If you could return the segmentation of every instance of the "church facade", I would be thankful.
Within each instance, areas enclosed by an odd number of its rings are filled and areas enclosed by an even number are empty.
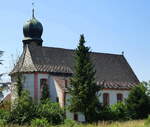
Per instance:
[[[41,36],[42,36],[43,28],[42,24],[35,18],[33,13],[32,19],[26,22],[23,28],[24,39],[23,40],[23,51],[16,65],[10,73],[12,81],[12,86],[15,81],[15,74],[19,72],[23,74],[23,88],[28,90],[33,99],[39,102],[41,97],[41,92],[44,85],[48,85],[49,91],[48,90],[51,100],[55,102],[59,102],[60,106],[63,107],[69,103],[67,100],[70,97],[67,88],[70,82],[69,79],[73,74],[74,59],[75,51],[70,49],[57,48],[51,47],[46,47],[42,45],[43,42]],[[123,55],[117,54],[100,53],[96,52],[91,52],[91,59],[95,67],[96,71],[96,79],[97,85],[102,85],[103,89],[101,92],[101,95],[99,99],[103,104],[114,104],[127,98],[131,88],[139,83],[139,81],[132,69]],[[84,116],[80,113],[71,113],[67,110],[66,113],[67,118],[68,118],[80,121],[85,121]],[[14,98],[12,90],[12,99]]]

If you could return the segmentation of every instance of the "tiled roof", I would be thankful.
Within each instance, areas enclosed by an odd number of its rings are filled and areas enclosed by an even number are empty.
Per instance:
[[[47,47],[35,46],[26,46],[26,47],[18,63],[11,73],[12,74],[18,71],[23,72],[42,72],[67,74],[71,74],[73,73],[74,63],[74,50],[58,48]],[[114,86],[112,87],[117,87],[121,83],[122,85],[121,87],[131,86],[135,84],[139,83],[139,81],[128,63],[124,56],[122,55],[113,54],[101,53],[92,52],[91,55],[91,59],[94,65],[95,65],[96,73],[96,77],[95,77],[97,82],[100,82],[105,80],[105,86],[109,87]]]
[[[122,82],[108,81],[100,81],[102,82],[97,82],[97,85],[101,86],[102,89],[110,89],[125,90],[130,90],[133,86],[137,85],[137,84],[129,82]],[[67,84],[71,83],[70,82],[69,78],[66,78],[58,76],[53,76],[53,78],[57,83],[62,90],[66,92],[68,92],[68,91],[65,85],[65,80],[67,80]]]
[[[127,82],[113,81],[103,81],[101,82],[97,82],[97,86],[98,85],[102,86],[102,88],[115,89],[122,89],[127,90],[132,88],[134,86],[138,84],[135,82]]]

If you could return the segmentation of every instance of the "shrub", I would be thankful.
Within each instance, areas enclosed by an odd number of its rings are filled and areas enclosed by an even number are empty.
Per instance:
[[[58,103],[54,103],[49,100],[49,99],[42,101],[42,103],[38,104],[34,104],[31,97],[30,98],[29,92],[24,90],[23,92],[22,90],[21,96],[16,100],[16,104],[12,110],[10,114],[9,122],[13,124],[17,124],[21,125],[26,124],[30,124],[33,119],[38,118],[38,119],[34,121],[38,121],[40,119],[45,119],[51,124],[57,124],[62,123],[64,118],[64,114],[62,108],[61,109]],[[39,122],[41,122],[40,120]]]
[[[36,118],[38,119],[33,119],[31,122],[31,127],[48,127],[49,126],[48,121],[44,118],[40,119]]]
[[[110,121],[114,120],[113,121],[121,120],[125,120],[129,119],[129,117],[127,113],[127,106],[124,104],[126,103],[120,102],[113,105],[109,105],[103,106],[102,105],[101,110],[99,114],[99,120],[112,120]]]
[[[144,84],[143,82],[142,84],[138,85],[137,85],[133,88],[132,89],[130,92],[128,97],[126,101],[127,109],[129,114],[132,119],[138,119],[147,118],[149,113],[150,113],[150,96],[148,94],[148,89]]]
[[[10,116],[10,112],[3,109],[0,109],[0,120],[8,121],[8,120]]]
[[[119,102],[111,106],[111,111],[113,115],[113,118],[111,119],[116,120],[125,120],[129,119],[129,117],[127,111],[127,107],[124,102]]]
[[[108,105],[104,106],[101,106],[101,111],[99,113],[99,120],[113,120],[113,113],[110,106]]]
[[[67,118],[64,122],[64,124],[68,127],[73,127],[76,123],[77,125],[76,121],[68,119]]]
[[[5,126],[7,123],[7,121],[3,119],[0,119],[0,127],[5,127]]]
[[[17,101],[17,105],[12,109],[9,121],[10,122],[14,124],[14,123],[17,124],[21,124],[30,123],[30,122],[35,116],[35,106],[32,101],[32,99],[29,95],[29,92],[27,91],[23,91],[20,97],[16,100],[14,101]]]
[[[63,122],[64,118],[64,113],[62,109],[61,108],[58,103],[51,102],[48,98],[47,100],[46,100],[40,104],[38,106],[36,111],[38,119],[39,118],[46,118],[50,124],[59,124]]]
[[[150,127],[150,114],[145,122],[145,125],[149,126],[147,125],[149,125]]]

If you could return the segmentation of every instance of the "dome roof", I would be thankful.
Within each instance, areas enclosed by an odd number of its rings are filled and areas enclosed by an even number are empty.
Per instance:
[[[23,31],[24,37],[23,42],[27,42],[32,41],[36,42],[40,43],[38,42],[42,43],[43,40],[41,38],[43,31],[43,27],[41,23],[33,16],[32,19],[28,20],[24,25],[23,27]]]

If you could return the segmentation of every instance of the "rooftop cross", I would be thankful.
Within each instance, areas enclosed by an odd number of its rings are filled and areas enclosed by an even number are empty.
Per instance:
[[[34,2],[32,2],[32,8],[33,6],[32,13],[32,18],[35,18],[34,13]]]

